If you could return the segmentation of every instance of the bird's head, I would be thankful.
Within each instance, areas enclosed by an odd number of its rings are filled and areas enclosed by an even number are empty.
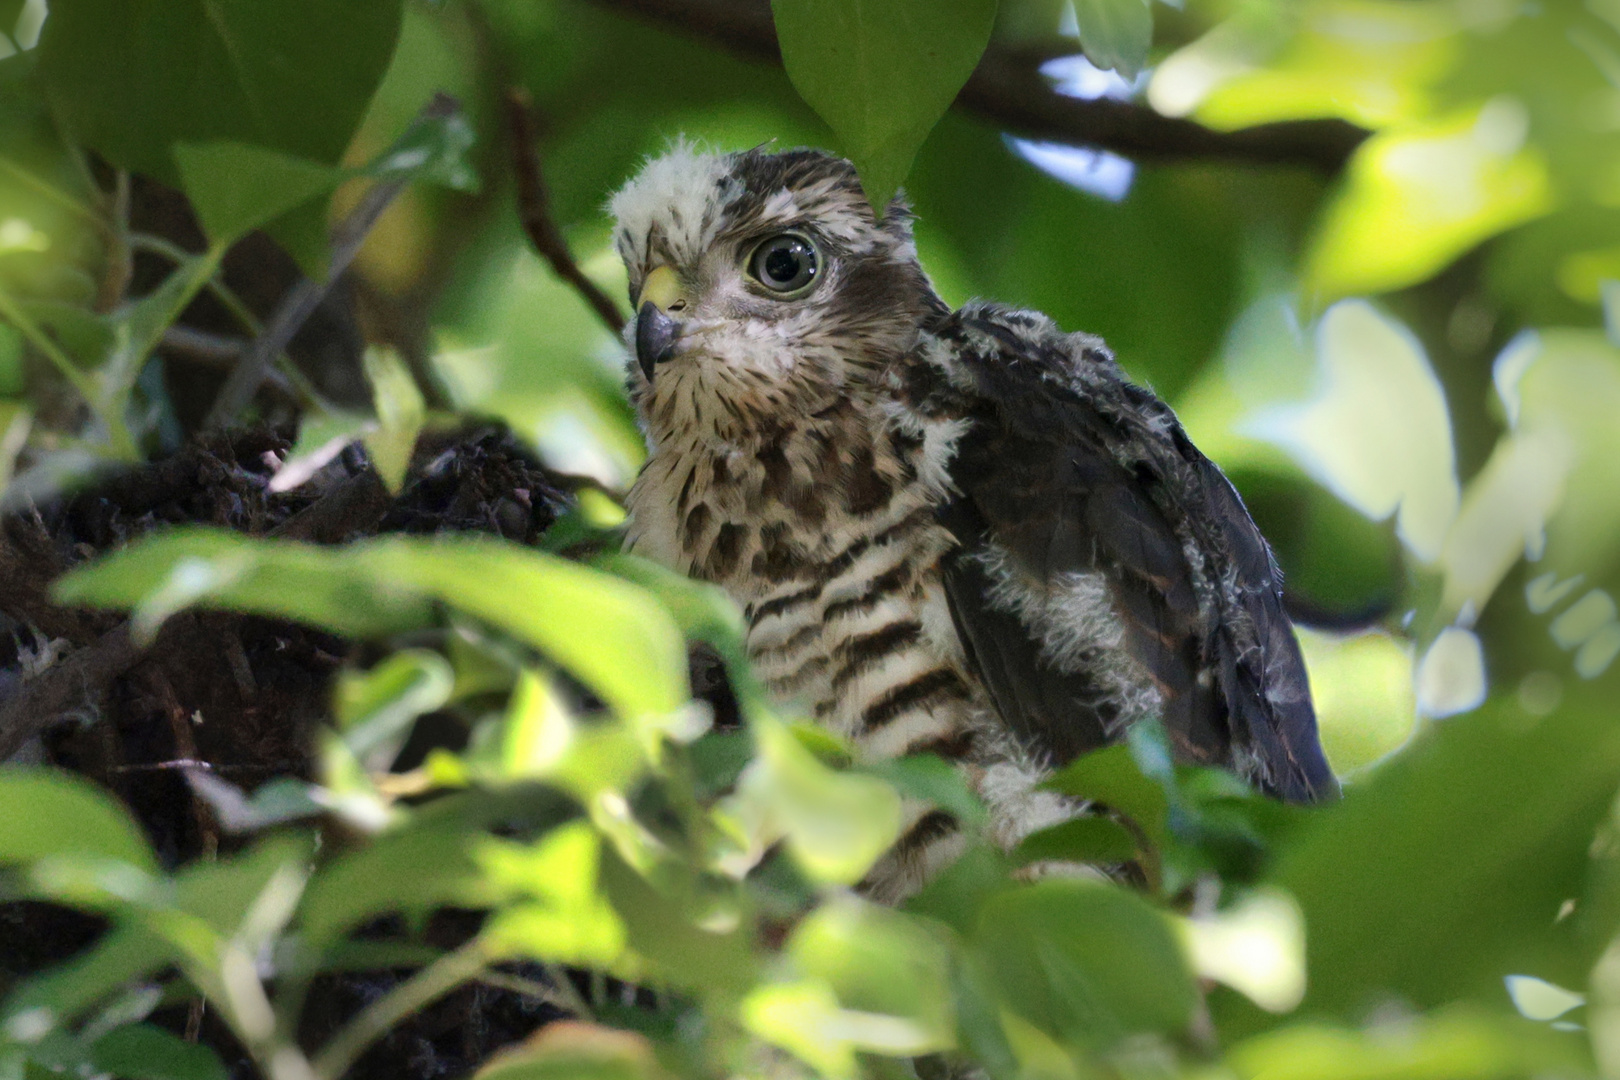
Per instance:
[[[918,262],[906,206],[897,198],[879,221],[864,196],[856,172],[847,161],[818,151],[701,153],[682,143],[649,163],[611,200],[616,246],[627,267],[635,318],[625,332],[636,361],[630,373],[631,390],[655,440],[694,419],[723,439],[738,438],[754,427],[822,409],[910,349],[923,322],[945,311]]]

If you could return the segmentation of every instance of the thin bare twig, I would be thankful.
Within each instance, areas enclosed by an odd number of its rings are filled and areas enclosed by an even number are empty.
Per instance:
[[[538,150],[532,99],[526,90],[516,87],[508,90],[505,106],[516,184],[520,220],[533,246],[559,276],[573,286],[615,335],[622,331],[625,319],[615,302],[585,276],[576,263],[565,240],[550,213],[549,195],[544,182]]]
[[[993,44],[956,98],[955,107],[1021,137],[1110,150],[1142,161],[1173,162],[1218,160],[1242,163],[1303,165],[1330,175],[1337,173],[1369,132],[1339,120],[1289,121],[1221,133],[1183,118],[1167,117],[1144,105],[1105,99],[1079,99],[1056,92],[1039,68],[1050,55]],[[747,58],[779,65],[780,52],[768,3],[763,0],[592,0],[597,6],[633,15],[675,32],[709,41]]]
[[[205,427],[221,428],[245,408],[264,381],[272,363],[317,308],[360,249],[377,220],[409,183],[409,176],[378,180],[334,231],[331,259],[325,281],[317,282],[305,278],[285,296],[263,333],[256,339],[252,349],[237,362],[205,419]],[[460,109],[459,104],[448,95],[438,94],[419,114],[418,121],[448,117]]]

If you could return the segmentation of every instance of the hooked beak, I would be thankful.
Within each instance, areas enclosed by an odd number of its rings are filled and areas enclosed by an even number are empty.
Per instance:
[[[635,338],[636,353],[639,364],[649,382],[653,381],[655,366],[671,358],[681,330],[681,325],[651,301],[645,301],[641,306],[637,319]]]
[[[685,310],[687,303],[678,276],[670,266],[658,266],[648,274],[639,298],[635,343],[638,362],[648,381],[653,380],[656,365],[671,359],[682,325],[668,312]]]

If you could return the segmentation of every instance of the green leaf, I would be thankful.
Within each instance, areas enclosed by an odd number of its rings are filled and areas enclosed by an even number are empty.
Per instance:
[[[477,175],[466,157],[476,141],[476,133],[464,113],[456,110],[418,118],[400,139],[379,157],[365,166],[364,173],[382,179],[403,177],[444,186],[457,191],[476,193],[480,186]]]
[[[1144,66],[1152,37],[1153,19],[1148,0],[1075,0],[1074,5],[1081,45],[1086,56],[1098,69],[1115,69],[1128,78],[1134,77]]]
[[[72,1023],[79,1015],[137,980],[145,978],[173,962],[173,947],[143,926],[115,925],[89,948],[70,959],[18,984],[0,1007],[0,1023],[9,1023],[13,1017],[28,1013],[53,1025]]]
[[[516,844],[492,838],[482,841],[474,852],[485,886],[508,903],[483,931],[492,949],[505,956],[530,958],[614,971],[625,957],[626,928],[598,888],[602,838],[587,821],[573,821],[552,830],[532,844]]]
[[[0,765],[0,838],[0,863],[27,863],[49,856],[84,856],[118,860],[147,871],[154,871],[158,864],[142,833],[122,806],[103,790],[76,776],[45,769]]]
[[[170,152],[176,143],[237,142],[325,165],[336,164],[350,141],[392,56],[401,21],[401,0],[360,0],[339,4],[313,0],[83,0],[53,7],[39,44],[39,64],[49,92],[73,134],[116,164],[177,185],[182,177]]]
[[[364,369],[372,388],[378,423],[375,429],[363,435],[364,444],[387,490],[397,495],[403,485],[414,448],[425,418],[425,403],[419,387],[395,350],[373,346],[364,353]]]
[[[114,1030],[98,1039],[90,1049],[91,1060],[97,1070],[125,1080],[228,1080],[229,1074],[215,1052],[208,1046],[185,1040],[167,1031],[149,1024],[132,1024]]]
[[[1534,723],[1512,698],[1494,701],[1478,712],[1429,727],[1411,747],[1347,792],[1344,801],[1303,823],[1272,873],[1271,882],[1293,894],[1305,915],[1310,984],[1305,1007],[1354,1019],[1369,1005],[1396,995],[1422,1009],[1464,996],[1500,1003],[1502,976],[1521,971],[1564,985],[1583,986],[1596,955],[1614,932],[1615,909],[1583,904],[1592,920],[1556,919],[1566,900],[1583,895],[1594,828],[1607,817],[1620,777],[1620,730],[1613,722],[1613,690],[1595,687],[1569,696],[1561,710]]]
[[[1137,841],[1124,826],[1113,820],[1101,817],[1085,817],[1071,820],[1040,830],[1026,837],[1012,852],[1011,858],[1020,865],[1045,861],[1061,861],[1102,865],[1123,863],[1135,858],[1138,852]]]
[[[300,925],[306,941],[316,956],[333,946],[343,934],[377,915],[393,912],[421,915],[443,906],[479,906],[486,897],[468,833],[455,828],[427,827],[387,834],[364,847],[341,856],[320,870],[311,880],[300,905]]]
[[[1528,124],[1523,106],[1503,100],[1429,126],[1406,126],[1373,135],[1355,151],[1343,193],[1328,207],[1308,258],[1306,281],[1319,300],[1400,288],[1426,279],[1487,238],[1545,214],[1554,208],[1553,184],[1545,157],[1536,147],[1523,145]]]
[[[1169,813],[1168,797],[1161,783],[1145,775],[1130,745],[1121,743],[1082,756],[1050,777],[1042,786],[1076,798],[1097,802],[1135,822],[1156,846],[1164,847]]]
[[[631,1032],[572,1021],[552,1022],[516,1049],[500,1053],[474,1075],[474,1080],[659,1080],[666,1075],[645,1037]]]
[[[1079,879],[1054,878],[1005,892],[984,906],[975,950],[998,986],[1003,1006],[1055,1038],[1083,1046],[1107,1046],[1132,1033],[1179,1030],[1190,1018],[1196,999],[1192,976],[1165,919],[1135,894],[1113,885]]]
[[[345,672],[338,680],[334,693],[334,711],[344,742],[370,771],[384,771],[397,755],[417,717],[441,707],[449,700],[455,679],[449,663],[440,654],[428,650],[406,649],[395,653],[365,673]]]
[[[333,167],[252,144],[230,141],[176,144],[172,150],[185,191],[209,238],[216,243],[229,243],[310,199],[329,193],[341,181],[343,174]]]
[[[138,637],[149,637],[167,616],[194,604],[304,621],[353,637],[368,638],[433,624],[435,604],[449,605],[523,639],[572,672],[627,719],[672,715],[688,698],[685,648],[673,620],[646,592],[618,578],[505,542],[481,538],[430,539],[389,537],[337,549],[280,541],[252,539],[218,530],[185,527],[148,538],[60,578],[52,592],[62,603],[135,609],[133,628]]]
[[[755,963],[750,945],[751,929],[748,925],[715,933],[697,926],[685,906],[654,889],[645,879],[621,859],[611,845],[603,849],[600,869],[602,886],[625,926],[631,947],[653,965],[656,977],[672,986],[710,993],[736,993],[746,987],[753,977]]]
[[[963,824],[974,828],[988,820],[985,808],[959,768],[932,754],[921,754],[865,764],[860,770],[889,782],[903,795],[929,803],[951,814]]]
[[[867,195],[880,215],[908,172],[916,153],[974,69],[988,44],[997,8],[997,0],[890,0],[881,4],[855,0],[771,0],[785,70],[800,95],[829,124],[858,170]]]

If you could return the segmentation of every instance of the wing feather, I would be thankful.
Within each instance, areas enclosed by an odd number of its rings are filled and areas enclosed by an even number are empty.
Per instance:
[[[1302,657],[1281,601],[1281,576],[1265,542],[1226,476],[1191,444],[1168,408],[1149,392],[1129,383],[1095,338],[1063,334],[1042,316],[977,303],[943,321],[921,358],[934,379],[912,379],[919,409],[963,415],[968,421],[948,470],[957,494],[940,516],[960,542],[946,569],[946,586],[959,637],[1005,723],[1027,743],[1059,763],[1113,740],[1150,705],[1184,760],[1230,765],[1272,793],[1298,802],[1332,795],[1338,788],[1320,748]]]

